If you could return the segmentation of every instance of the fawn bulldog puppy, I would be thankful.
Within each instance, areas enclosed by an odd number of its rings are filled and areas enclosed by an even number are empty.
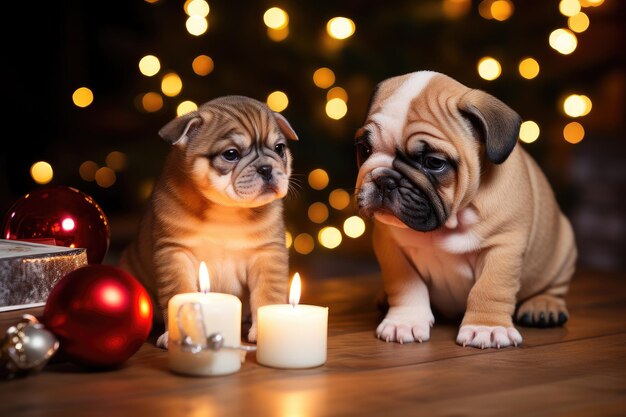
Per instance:
[[[209,269],[212,291],[228,293],[249,299],[252,324],[247,339],[256,340],[256,311],[261,305],[285,302],[288,280],[288,254],[286,249],[282,199],[288,192],[292,158],[287,145],[288,140],[297,140],[297,135],[283,116],[273,112],[263,103],[243,96],[226,96],[207,102],[191,113],[176,118],[159,130],[159,135],[172,146],[161,175],[155,186],[136,238],[122,254],[121,265],[139,279],[149,291],[167,324],[167,303],[174,294],[198,291],[198,271],[200,262],[205,261]],[[167,332],[156,343],[167,348]]]
[[[520,325],[544,327],[561,325],[569,318],[564,299],[574,270],[577,252],[571,225],[561,212],[546,178],[534,160],[517,143],[521,119],[518,114],[498,99],[480,90],[471,89],[440,73],[420,71],[388,79],[379,84],[371,98],[366,122],[356,133],[357,158],[359,167],[356,196],[360,213],[374,221],[373,245],[382,273],[389,309],[376,331],[378,337],[389,342],[423,342],[428,340],[434,320],[431,305],[444,316],[463,316],[456,342],[461,345],[483,348],[519,345],[523,339],[513,324],[513,314]]]

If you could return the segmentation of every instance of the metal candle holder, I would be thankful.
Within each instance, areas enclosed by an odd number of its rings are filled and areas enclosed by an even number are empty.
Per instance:
[[[207,350],[216,352],[223,349],[232,350],[239,350],[245,352],[249,352],[256,351],[256,346],[244,345],[235,346],[225,345],[223,335],[219,332],[215,332],[207,335],[206,329],[204,321],[204,316],[201,314],[202,310],[201,304],[193,302],[191,303],[185,303],[178,308],[177,315],[177,323],[180,335],[180,341],[174,342],[180,345],[182,351],[194,354]],[[194,310],[201,317],[200,321],[202,325],[202,337],[203,343],[197,343],[193,341],[192,337],[187,334],[182,324],[181,316],[182,310],[187,306],[191,306]]]

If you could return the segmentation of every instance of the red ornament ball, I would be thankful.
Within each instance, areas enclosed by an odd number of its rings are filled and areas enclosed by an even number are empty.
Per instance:
[[[108,220],[101,208],[90,196],[74,188],[63,186],[52,186],[35,190],[21,197],[9,210],[5,218],[2,228],[2,238],[16,240],[26,240],[69,247],[86,248],[87,252],[88,264],[94,264],[101,263],[105,256],[109,246],[110,238],[110,232]]]
[[[47,300],[43,314],[43,323],[59,340],[61,349],[75,362],[92,367],[110,367],[120,365],[133,355],[147,339],[152,325],[153,307],[147,291],[136,278],[118,267],[107,265],[87,265],[65,275],[53,288]]]

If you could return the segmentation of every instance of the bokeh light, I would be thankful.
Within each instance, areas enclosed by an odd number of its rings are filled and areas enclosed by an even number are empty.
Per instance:
[[[190,16],[199,16],[204,18],[209,14],[210,10],[209,4],[204,0],[193,0],[185,3],[184,8],[185,12]]]
[[[572,144],[576,144],[583,140],[585,134],[585,130],[581,124],[577,122],[569,122],[565,127],[563,131],[563,136],[566,141]]]
[[[181,78],[175,72],[171,72],[164,75],[161,83],[161,87],[162,91],[166,96],[173,97],[179,95],[183,87]]]
[[[161,67],[159,59],[153,55],[147,55],[140,59],[138,66],[141,73],[146,76],[150,77],[156,75],[160,71]]]
[[[345,101],[339,98],[334,98],[330,100],[326,103],[325,111],[328,117],[335,120],[338,120],[344,117],[347,113],[347,105]]]
[[[328,21],[327,26],[327,31],[329,35],[333,38],[342,40],[347,38],[353,35],[355,31],[355,26],[354,22],[350,19],[345,17],[334,17]]]
[[[480,3],[479,4],[478,9],[480,16],[484,18],[485,19],[489,20],[493,19],[493,16],[491,12],[491,7],[494,1],[495,0],[484,0]]]
[[[581,6],[578,0],[561,0],[559,4],[559,10],[561,14],[565,16],[570,17],[575,15],[581,11]]]
[[[53,178],[53,169],[51,165],[47,162],[43,161],[38,161],[33,164],[30,169],[30,174],[33,180],[38,184],[48,184]]]
[[[127,157],[125,153],[118,151],[112,151],[105,157],[105,162],[107,166],[115,171],[122,171],[126,168],[127,164]]]
[[[566,115],[572,117],[581,117],[587,115],[591,110],[592,106],[592,102],[587,96],[583,95],[572,94],[572,95],[567,96],[563,102],[563,110]]]
[[[288,37],[289,33],[289,27],[287,26],[282,28],[278,29],[267,28],[267,34],[269,38],[273,41],[278,42],[280,42],[284,40]]]
[[[565,55],[571,54],[576,49],[577,45],[577,39],[574,33],[567,29],[560,28],[555,30],[550,34],[549,38],[549,42],[550,46],[558,52]]]
[[[263,16],[263,20],[266,26],[269,28],[278,30],[284,28],[288,25],[289,21],[289,17],[287,13],[282,9],[277,7],[273,7],[265,11]]]
[[[152,92],[148,92],[142,96],[141,100],[141,104],[143,109],[148,112],[155,112],[161,110],[163,106],[163,98],[160,93]]]
[[[205,33],[208,29],[208,20],[204,17],[196,15],[192,15],[187,18],[185,25],[187,30],[190,34],[195,36],[199,36]]]
[[[313,82],[317,87],[325,89],[331,87],[335,82],[335,76],[334,72],[330,69],[325,67],[323,67],[316,70],[313,75]]]
[[[329,203],[331,207],[337,210],[342,210],[346,208],[351,203],[351,198],[350,194],[346,191],[342,189],[335,189],[330,193],[329,198]]]
[[[285,231],[285,245],[288,250],[292,245],[293,243],[293,238],[291,233],[289,231]]]
[[[79,168],[79,174],[81,178],[85,181],[89,181],[90,182],[95,180],[95,175],[99,167],[97,163],[93,161],[89,160],[82,163]]]
[[[442,6],[444,15],[448,18],[452,19],[456,19],[461,17],[467,14],[471,9],[471,0],[444,0]]]
[[[198,108],[197,104],[192,101],[187,100],[182,102],[177,106],[177,111],[176,109],[177,116],[181,116],[188,113],[195,111]]]
[[[268,95],[266,102],[267,102],[268,107],[272,110],[276,112],[281,112],[288,107],[289,101],[287,96],[284,92],[280,91],[274,91]]]
[[[508,19],[514,12],[514,8],[513,3],[509,0],[497,0],[492,2],[490,8],[490,13],[493,19],[500,21],[504,21]]]
[[[518,68],[520,74],[523,78],[528,79],[532,79],[536,77],[540,72],[540,68],[539,64],[533,57],[528,57],[520,61]]]
[[[310,253],[313,251],[315,244],[313,237],[307,233],[302,233],[297,235],[293,242],[293,246],[296,252],[305,255]]]
[[[322,190],[328,186],[329,182],[329,178],[328,174],[324,169],[318,168],[310,172],[308,176],[308,182],[311,188],[318,190]]]
[[[538,124],[531,120],[527,120],[522,123],[520,127],[519,138],[522,142],[528,143],[532,143],[538,139],[540,133],[540,129]]]
[[[89,88],[85,87],[80,87],[73,92],[72,99],[74,104],[78,107],[84,108],[88,106],[93,103],[94,97],[93,92]]]
[[[584,12],[580,12],[575,15],[568,18],[568,26],[572,31],[577,33],[581,33],[588,29],[590,24],[589,18]]]
[[[344,221],[343,228],[345,234],[349,237],[353,238],[357,238],[361,236],[365,231],[366,227],[365,223],[361,217],[357,216],[352,216]]]
[[[346,90],[341,87],[337,86],[330,89],[327,93],[327,100],[329,101],[335,98],[338,98],[347,103],[348,99],[348,95],[346,91]]]
[[[581,6],[586,7],[597,7],[603,4],[604,2],[604,0],[580,0]]]
[[[322,246],[327,247],[325,248],[333,249],[337,247],[341,244],[342,240],[342,235],[340,230],[334,227],[323,227],[318,234],[318,240]]]
[[[100,167],[96,172],[95,176],[95,180],[98,185],[103,188],[108,188],[112,186],[116,181],[116,175],[114,171],[108,167]]]
[[[501,67],[499,62],[495,59],[491,57],[484,57],[478,62],[477,69],[480,76],[482,78],[489,81],[497,79],[501,73]]]
[[[199,55],[193,60],[192,64],[192,68],[195,74],[202,76],[205,76],[211,73],[214,69],[214,62],[212,58],[206,55]]]
[[[312,222],[320,224],[327,220],[329,215],[329,210],[327,206],[323,203],[319,202],[315,202],[309,206],[308,211],[308,217]]]

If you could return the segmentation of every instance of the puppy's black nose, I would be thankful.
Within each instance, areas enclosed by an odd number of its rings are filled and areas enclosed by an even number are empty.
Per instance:
[[[257,168],[257,171],[266,182],[270,181],[272,177],[272,167],[269,165],[264,165]]]
[[[387,176],[380,176],[382,177],[378,177],[375,181],[376,183],[383,195],[388,194],[397,187],[397,184],[394,178]]]

